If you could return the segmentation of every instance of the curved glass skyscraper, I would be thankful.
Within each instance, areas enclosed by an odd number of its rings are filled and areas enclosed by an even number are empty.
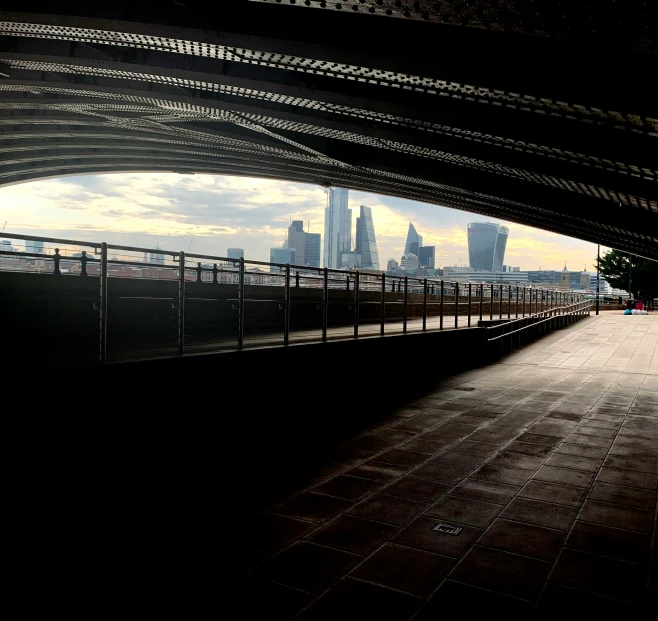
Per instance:
[[[373,220],[371,208],[364,206],[360,206],[360,216],[356,220],[356,253],[360,258],[360,267],[365,269],[380,270],[379,261]]]
[[[502,271],[509,229],[496,223],[473,222],[468,224],[469,265],[474,271]]]

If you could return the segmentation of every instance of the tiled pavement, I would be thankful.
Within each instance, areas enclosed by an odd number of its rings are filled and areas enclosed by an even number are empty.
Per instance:
[[[490,614],[550,616],[577,613],[598,615],[627,614],[658,604],[656,539],[658,462],[658,315],[628,317],[605,314],[553,334],[493,365],[444,379],[434,391],[337,448],[330,463],[315,475],[315,482],[249,519],[250,549],[245,551],[247,618],[318,620],[337,619],[428,620],[485,609]],[[457,536],[433,530],[438,523],[462,528]]]

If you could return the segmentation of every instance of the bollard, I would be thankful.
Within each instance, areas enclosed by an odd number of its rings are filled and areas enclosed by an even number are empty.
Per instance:
[[[54,269],[53,274],[57,275],[61,275],[60,267],[59,266],[61,258],[61,256],[59,253],[59,248],[57,248],[56,247],[54,257],[53,255]]]
[[[82,251],[80,259],[81,267],[81,268],[80,276],[86,277],[88,275],[86,266],[88,261],[88,258],[86,254],[86,251]]]

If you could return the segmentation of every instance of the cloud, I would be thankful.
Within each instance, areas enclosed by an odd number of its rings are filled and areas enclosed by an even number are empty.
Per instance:
[[[222,257],[228,247],[243,247],[248,258],[268,261],[270,248],[282,245],[290,219],[302,219],[312,232],[324,233],[325,192],[319,186],[255,178],[165,173],[120,173],[52,179],[0,188],[0,222],[8,221],[7,232],[79,238],[120,244],[167,248],[173,250],[192,248],[198,252]],[[391,197],[350,191],[350,205],[355,219],[362,204],[372,208],[380,259],[383,265],[390,256],[399,260],[404,250],[408,225],[411,220],[428,245],[436,245],[437,266],[468,263],[467,222],[485,218],[457,210]],[[580,269],[584,263],[592,265],[596,250],[595,245],[517,224],[502,222],[511,228],[505,262],[527,269],[561,269],[566,259],[571,269]]]

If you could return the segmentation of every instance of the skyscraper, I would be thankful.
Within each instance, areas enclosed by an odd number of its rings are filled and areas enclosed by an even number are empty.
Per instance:
[[[479,271],[501,271],[504,260],[506,245],[509,233],[509,229],[496,223],[484,222],[474,222],[468,224],[468,230],[469,264],[472,269]]]
[[[296,264],[295,250],[288,248],[270,248],[270,263],[287,264]],[[281,271],[279,267],[273,266],[269,269],[273,272]]]
[[[500,226],[497,237],[494,258],[494,263],[493,265],[494,271],[502,271],[502,267],[504,262],[504,258],[509,232],[508,227]]]
[[[417,232],[413,224],[410,221],[407,238],[405,246],[405,250],[404,254],[410,254],[418,255],[419,249],[422,245],[423,239]]]
[[[298,265],[306,265],[306,234],[303,229],[303,221],[299,220],[294,220],[288,228],[287,243],[287,248],[295,250],[295,260]]]
[[[305,258],[305,265],[312,267],[320,267],[321,263],[321,234],[317,233],[306,233]]]
[[[324,254],[324,266],[331,268],[339,268],[341,252],[350,252],[352,212],[348,207],[348,190],[340,188],[331,188],[328,193],[328,205],[325,210],[325,231]]]
[[[228,248],[227,251],[227,258],[236,259],[244,258],[244,250],[240,248]]]
[[[435,246],[420,246],[417,257],[418,256],[420,267],[434,269],[435,267]]]
[[[360,258],[360,267],[364,269],[379,270],[379,261],[372,212],[371,208],[362,205],[360,208],[360,215],[356,220],[356,253]]]

